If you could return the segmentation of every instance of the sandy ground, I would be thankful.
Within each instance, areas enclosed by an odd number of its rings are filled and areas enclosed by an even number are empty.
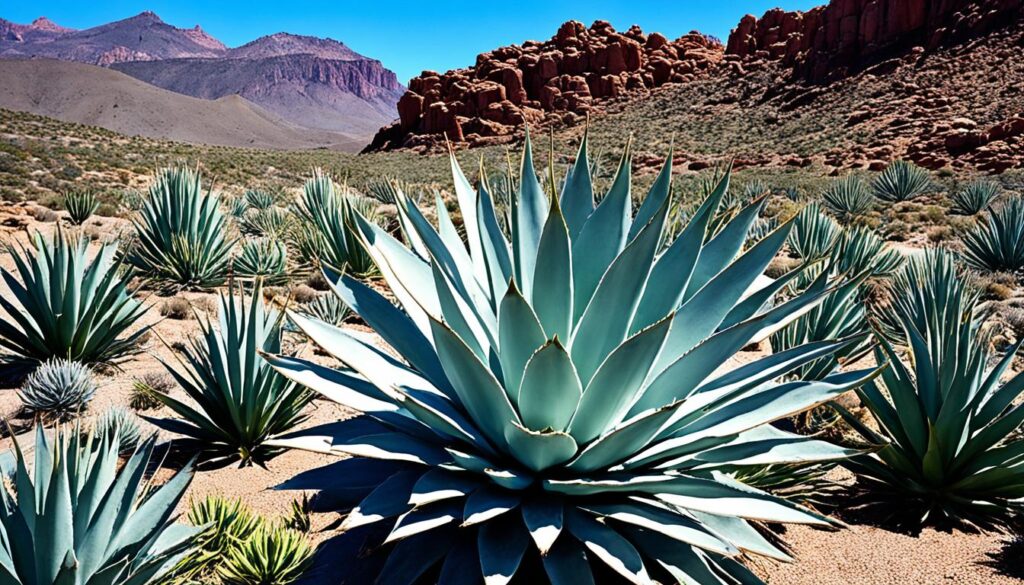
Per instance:
[[[788,527],[782,535],[796,559],[792,564],[755,559],[749,564],[771,585],[930,585],[934,584],[1007,585],[1024,583],[1022,579],[1010,576],[996,561],[1004,547],[1004,539],[998,535],[947,533],[926,530],[919,535],[912,536],[854,521],[847,529],[831,532],[798,526]],[[197,474],[181,507],[186,509],[188,499],[214,494],[241,498],[259,513],[270,517],[287,514],[292,500],[301,494],[270,489],[301,471],[329,463],[333,458],[293,450],[270,461],[268,469],[231,467]],[[163,371],[157,357],[168,359],[173,353],[154,336],[148,343],[146,352],[122,364],[123,372],[103,373],[98,376],[99,390],[89,410],[96,415],[111,406],[126,404],[132,380],[148,372]],[[32,219],[30,206],[0,209],[0,244],[25,239],[25,227],[50,232],[55,224],[37,222]],[[184,340],[196,330],[196,321],[160,320],[158,308],[164,299],[153,297],[148,301],[155,306],[140,325],[160,321],[154,328],[168,344]],[[347,417],[353,414],[334,404],[317,400],[309,406],[309,426]],[[14,390],[0,390],[0,414],[10,418],[19,411],[20,402]],[[100,224],[87,227],[86,233],[111,234],[122,225],[117,220],[99,219]],[[214,295],[188,294],[187,298],[203,311],[215,310]],[[315,531],[334,520],[330,515],[315,515],[313,541],[329,537],[331,533]],[[737,361],[745,362],[756,358],[759,352],[743,352]],[[2,255],[0,266],[9,270],[12,266],[10,256]],[[165,409],[145,413],[149,415],[170,416]],[[0,440],[0,449],[9,448],[10,439]],[[1,284],[0,294],[10,295],[10,291]],[[303,350],[309,356],[313,349],[305,345]]]

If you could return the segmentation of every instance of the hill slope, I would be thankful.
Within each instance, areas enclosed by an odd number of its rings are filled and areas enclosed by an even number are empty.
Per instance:
[[[43,59],[33,60],[0,60],[0,107],[49,116],[66,121],[99,126],[125,134],[168,139],[177,141],[226,146],[257,146],[280,149],[295,149],[325,146],[340,150],[355,150],[361,143],[346,135],[298,128],[240,97],[232,96],[214,100],[197,99],[160,89],[113,70],[85,64]]]
[[[209,100],[238,94],[297,125],[318,130],[349,133],[366,143],[375,130],[397,118],[396,104],[404,89],[393,73],[376,60],[363,56],[337,40],[280,33],[260,38],[236,48],[229,48],[197,26],[188,30],[168,25],[152,12],[144,12],[136,16],[84,30],[65,29],[42,17],[28,26],[0,20],[0,58],[42,57],[117,68],[127,74],[170,91]]]

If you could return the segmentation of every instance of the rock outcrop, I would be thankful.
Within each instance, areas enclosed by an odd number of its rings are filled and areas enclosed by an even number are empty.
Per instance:
[[[619,34],[608,22],[597,21],[589,28],[574,20],[563,24],[551,40],[504,47],[479,55],[474,66],[441,74],[429,70],[410,81],[408,90],[398,102],[399,121],[380,130],[367,150],[402,148],[428,149],[442,143],[445,135],[452,141],[480,145],[508,140],[526,122],[539,126],[577,122],[608,101],[645,94],[654,88],[668,83],[689,81],[705,74],[722,60],[723,46],[716,40],[695,32],[671,41],[659,33],[644,34],[637,26]]]
[[[928,50],[981,35],[1018,17],[1024,12],[1022,0],[832,0],[829,4],[804,12],[788,12],[778,9],[770,10],[759,19],[752,15],[745,16],[729,37],[726,54],[748,60],[773,60],[793,69],[795,76],[813,82],[822,82],[837,79],[912,47],[919,46]]]

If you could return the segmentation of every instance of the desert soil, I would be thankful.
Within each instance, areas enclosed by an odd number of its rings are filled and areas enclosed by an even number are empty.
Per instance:
[[[1011,576],[998,563],[1006,538],[993,534],[946,533],[928,530],[914,536],[847,519],[848,528],[832,532],[799,526],[787,528],[782,536],[791,549],[795,562],[778,563],[761,559],[752,560],[750,565],[771,585],[931,585],[935,584],[1008,585],[1024,583],[1024,579]],[[198,473],[180,507],[184,512],[190,499],[213,494],[242,499],[258,513],[270,517],[288,514],[291,501],[302,494],[272,489],[298,472],[329,463],[332,457],[293,450],[271,460],[267,469],[231,467]],[[156,335],[150,337],[143,353],[121,364],[122,371],[100,372],[97,377],[99,389],[89,411],[95,415],[114,405],[126,405],[133,380],[149,372],[164,372],[160,359],[175,363],[174,352],[166,346],[186,339],[198,331],[198,321],[161,319],[158,308],[165,299],[153,296],[146,301],[153,306],[139,326],[154,323]],[[57,224],[38,222],[32,217],[33,203],[0,208],[0,244],[27,242],[28,230],[51,233]],[[354,413],[327,401],[315,400],[308,408],[309,420],[302,426],[311,426],[350,416]],[[96,238],[106,238],[126,227],[124,220],[93,217],[83,231]],[[0,415],[12,420],[20,411],[20,401],[14,389],[0,390]],[[184,294],[202,314],[214,315],[216,294]],[[319,530],[335,519],[326,514],[317,514],[313,520],[315,543],[330,537],[332,533]],[[296,337],[292,339],[306,356],[315,355],[313,348]],[[10,255],[0,256],[0,267],[6,270],[14,269]],[[146,416],[172,416],[168,409],[145,412]],[[737,359],[747,362],[758,355],[754,352],[744,352]],[[11,447],[11,438],[0,439],[0,451]],[[0,283],[0,294],[10,298],[11,291]],[[184,399],[183,393],[177,390],[172,395]],[[165,432],[160,439],[174,439]],[[144,428],[156,429],[141,421]]]

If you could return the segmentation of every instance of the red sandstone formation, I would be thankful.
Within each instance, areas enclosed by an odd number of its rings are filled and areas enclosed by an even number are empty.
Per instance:
[[[609,23],[597,20],[588,30],[582,23],[572,21],[564,23],[551,40],[504,47],[478,56],[475,66],[439,74],[428,70],[412,80],[398,104],[399,121],[380,130],[367,150],[434,146],[445,133],[450,140],[477,145],[507,139],[526,121],[538,125],[575,122],[608,100],[642,95],[666,83],[688,81],[704,74],[721,60],[723,48],[718,41],[698,33],[691,33],[673,41],[656,32],[646,36],[636,25],[624,33],[617,33]]]
[[[1024,11],[1022,0],[832,0],[828,5],[815,8],[807,12],[786,12],[779,9],[770,10],[759,19],[751,15],[745,16],[729,37],[726,53],[745,59],[779,60],[799,77],[816,83],[840,78],[867,65],[913,46],[921,46],[929,50],[953,42],[957,42],[983,34],[1020,16]]]

